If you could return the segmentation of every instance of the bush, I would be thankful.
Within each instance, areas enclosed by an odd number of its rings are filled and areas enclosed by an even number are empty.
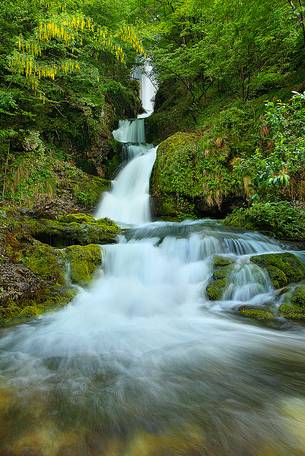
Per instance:
[[[267,234],[270,234],[280,239],[303,241],[305,240],[305,210],[292,207],[288,202],[280,202],[276,203],[255,203],[249,208],[236,210],[224,219],[224,224],[234,226],[242,229],[262,231]]]

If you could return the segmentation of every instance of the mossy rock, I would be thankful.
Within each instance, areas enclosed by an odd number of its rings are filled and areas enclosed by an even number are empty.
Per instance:
[[[60,248],[72,245],[104,244],[116,242],[117,235],[122,231],[120,229],[115,223],[108,219],[103,219],[97,220],[90,216],[83,214],[74,214],[66,216],[59,220],[54,220],[44,219],[35,221],[31,220],[30,223],[30,230],[33,236],[40,241],[53,246]]]
[[[225,279],[227,280],[232,271],[232,267],[231,265],[227,265],[227,266],[218,267],[214,272],[213,275],[213,279],[217,280],[221,279]]]
[[[296,320],[305,320],[305,285],[303,284],[296,287],[292,290],[287,293],[283,304],[279,307],[280,314],[286,318]]]
[[[98,267],[101,266],[102,260],[101,248],[97,245],[89,245],[85,246],[71,246],[66,249],[66,253],[67,259],[70,264],[70,268],[71,278],[72,282],[77,284],[81,286],[85,286],[89,284],[92,280],[95,272]]]
[[[275,315],[268,309],[264,309],[260,307],[253,307],[243,306],[239,308],[239,312],[242,316],[253,319],[261,321],[268,321],[273,320],[275,319]]]
[[[0,326],[7,326],[28,321],[47,312],[55,310],[69,303],[76,295],[76,290],[72,288],[61,287],[57,286],[49,286],[49,289],[44,289],[41,295],[35,299],[26,298],[23,296],[19,300],[12,299],[7,302],[5,306],[0,305]]]
[[[213,267],[214,271],[206,290],[207,295],[210,300],[219,300],[221,299],[226,288],[228,282],[228,278],[233,270],[234,264],[234,260],[230,258],[218,256],[215,256],[213,260]]]
[[[221,300],[227,284],[227,279],[223,278],[224,279],[212,280],[207,287],[206,292],[209,299],[213,301],[217,300]]]
[[[215,256],[213,260],[213,262],[214,268],[228,266],[234,264],[234,260],[231,258],[219,256]]]
[[[108,232],[118,235],[121,231],[117,224],[110,219],[106,218],[97,219],[91,215],[80,213],[73,213],[71,214],[67,214],[59,218],[58,221],[66,223],[82,223],[97,226],[102,229]]]
[[[21,261],[25,266],[44,280],[54,282],[63,285],[65,284],[65,262],[61,252],[45,244],[35,240],[24,252]]]
[[[251,259],[251,261],[261,267],[266,269],[270,277],[270,279],[274,287],[277,289],[284,287],[292,283],[297,283],[305,278],[305,265],[299,257],[291,253],[276,253],[272,254],[266,254],[254,256]]]
[[[228,146],[222,141],[218,142],[206,132],[179,132],[167,138],[159,145],[151,179],[151,193],[154,203],[155,213],[159,216],[190,215],[219,214],[224,202],[236,197],[243,197],[243,187],[241,177],[237,175],[230,165]]]

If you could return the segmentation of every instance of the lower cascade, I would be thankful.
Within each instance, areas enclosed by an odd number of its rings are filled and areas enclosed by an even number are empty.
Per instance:
[[[141,122],[121,123],[114,136],[127,145],[128,161],[114,181],[112,190],[104,194],[96,214],[96,218],[109,217],[123,224],[126,229],[116,244],[103,246],[103,267],[90,287],[81,289],[71,303],[63,309],[43,316],[31,323],[2,330],[0,341],[0,455],[85,456],[231,456],[305,455],[303,422],[305,417],[305,329],[287,324],[281,319],[264,327],[242,319],[234,311],[241,306],[277,308],[283,299],[276,291],[265,269],[250,260],[264,253],[284,253],[292,249],[260,234],[233,231],[212,220],[173,222],[150,222],[149,181],[156,155],[156,148],[134,139],[142,136],[136,130]],[[218,299],[208,299],[208,289],[211,279],[223,280],[223,271],[215,271],[215,260],[230,269]]]

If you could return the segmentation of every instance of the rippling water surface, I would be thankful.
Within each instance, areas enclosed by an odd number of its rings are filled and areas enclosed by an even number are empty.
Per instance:
[[[216,456],[245,455],[272,456],[305,455],[305,335],[303,327],[279,320],[269,326],[262,326],[237,316],[235,307],[245,302],[255,305],[278,300],[264,271],[249,266],[249,257],[253,254],[282,251],[290,248],[258,234],[232,232],[211,221],[197,222],[147,224],[131,230],[115,245],[104,247],[104,274],[99,275],[90,288],[81,291],[70,305],[59,311],[46,315],[31,323],[2,331],[0,342],[0,455],[84,456],[142,456],[201,455]],[[221,301],[212,303],[206,299],[205,289],[212,271],[212,258],[218,254],[230,256],[237,264],[230,286]]]

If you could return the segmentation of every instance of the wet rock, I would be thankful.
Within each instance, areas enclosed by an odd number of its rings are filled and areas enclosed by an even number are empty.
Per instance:
[[[57,220],[44,219],[36,221],[30,220],[30,230],[32,235],[41,242],[60,248],[67,246],[74,245],[103,244],[115,242],[117,235],[122,231],[115,223],[108,219],[103,219],[97,220],[93,217],[85,214],[78,213],[64,216]]]
[[[101,248],[97,245],[93,245],[81,246],[75,245],[77,246],[71,246],[65,249],[66,253],[70,266],[71,281],[81,286],[88,285],[92,281],[94,274],[97,269],[102,263]]]
[[[238,308],[240,315],[257,320],[263,321],[270,320],[274,320],[275,316],[271,310],[267,308],[251,306],[249,306],[245,305]]]
[[[228,282],[228,278],[232,271],[233,270],[234,260],[226,257],[222,257],[216,256],[213,261],[213,267],[214,271],[212,276],[207,287],[206,292],[209,299],[213,301],[221,299],[226,288]]]
[[[266,254],[254,256],[251,258],[251,262],[255,263],[262,268],[266,269],[269,275],[274,288],[279,289],[284,287],[292,283],[297,283],[305,278],[305,265],[299,257],[291,253],[276,253],[272,254]]]
[[[102,262],[102,250],[97,244],[84,246],[77,245],[62,249],[58,249],[38,241],[34,241],[23,247],[19,264],[8,260],[0,263],[0,325],[21,321],[33,317],[62,306],[71,301],[75,295],[76,291],[69,281],[67,276],[68,266],[70,264],[71,283],[86,287],[92,280],[95,272]]]
[[[280,314],[286,318],[294,320],[305,320],[305,284],[302,284],[295,287],[286,294],[283,304],[279,307]]]
[[[129,444],[128,449],[126,453],[135,456],[147,456],[166,455],[171,456],[175,455],[186,456],[204,454],[202,453],[206,440],[204,435],[201,429],[197,429],[195,426],[191,427],[184,427],[186,428],[160,433],[152,433],[144,432],[136,434]]]

